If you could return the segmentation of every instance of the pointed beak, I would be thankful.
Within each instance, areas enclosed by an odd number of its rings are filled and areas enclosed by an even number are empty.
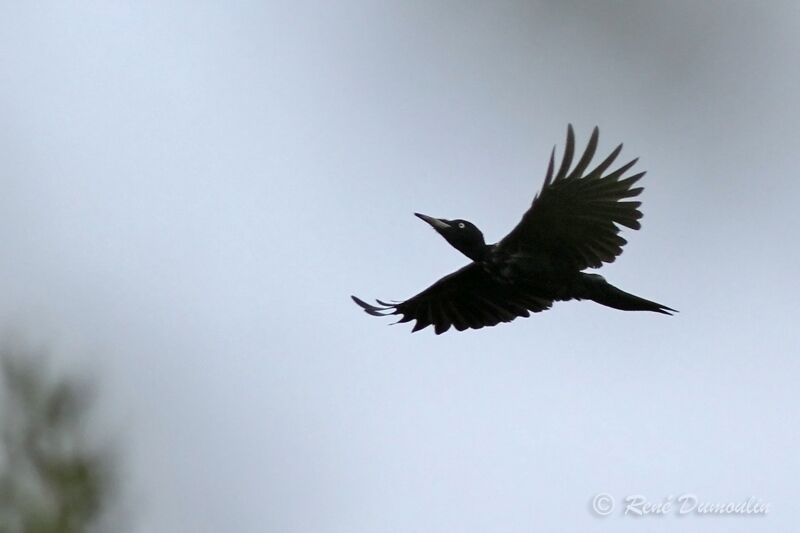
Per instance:
[[[450,228],[450,225],[443,220],[432,217],[418,213],[415,213],[415,217],[416,216],[431,225],[434,229],[438,230],[442,230]]]

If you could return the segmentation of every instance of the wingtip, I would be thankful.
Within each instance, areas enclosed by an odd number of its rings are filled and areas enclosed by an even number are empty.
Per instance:
[[[599,130],[597,126],[595,126],[583,154],[573,170],[567,175],[567,179],[580,179],[594,156],[597,147],[599,136]]]
[[[554,171],[555,160],[556,146],[554,145],[551,152],[545,179],[544,186],[548,185],[552,182]]]
[[[557,182],[566,177],[572,164],[572,160],[574,152],[575,142],[575,138],[574,131],[571,124],[568,124],[567,131],[567,137],[563,155],[562,156],[560,165],[553,181]]]
[[[368,310],[373,307],[369,304],[363,300],[354,295],[350,296],[353,302],[366,311],[370,311]]]
[[[385,316],[388,314],[392,314],[391,307],[378,307],[374,305],[370,304],[355,296],[351,294],[351,299],[368,314],[372,316],[379,316],[377,317]]]

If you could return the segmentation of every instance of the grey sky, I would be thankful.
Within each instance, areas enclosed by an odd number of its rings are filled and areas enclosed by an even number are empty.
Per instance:
[[[793,531],[798,513],[798,337],[797,236],[800,9],[795,2],[344,2],[320,2],[26,3],[0,4],[0,165],[4,185],[0,200],[0,319],[96,369],[107,399],[104,414],[124,444],[134,530],[145,532],[277,531],[281,532]],[[487,330],[437,336],[367,318],[348,297],[406,298],[465,261],[411,213],[473,220],[493,242],[512,228],[541,184],[550,148],[562,142],[569,121],[583,143],[597,123],[602,151],[624,141],[623,157],[640,157],[645,179],[643,230],[624,233],[630,242],[620,260],[601,271],[614,284],[682,311],[676,318],[616,312],[590,303],[564,303],[538,316]],[[597,492],[647,495],[654,501],[689,491],[708,501],[739,501],[755,495],[774,507],[767,517],[596,518],[588,507]]]

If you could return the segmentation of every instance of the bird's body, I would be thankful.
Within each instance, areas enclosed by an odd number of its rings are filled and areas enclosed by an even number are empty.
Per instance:
[[[599,131],[595,128],[586,150],[573,169],[574,133],[569,125],[566,146],[560,167],[555,173],[553,152],[543,188],[517,226],[497,244],[486,244],[482,232],[466,219],[446,220],[415,214],[430,225],[452,245],[472,261],[466,266],[442,278],[422,292],[404,302],[369,304],[353,296],[353,300],[368,313],[376,316],[401,315],[399,322],[417,321],[412,332],[433,325],[438,335],[453,326],[459,331],[494,325],[548,309],[556,301],[588,299],[621,310],[652,311],[669,315],[674,310],[617,289],[599,275],[582,272],[615,261],[626,241],[618,235],[620,225],[639,230],[640,202],[622,200],[637,196],[643,188],[631,188],[645,172],[622,179],[623,174],[635,164],[636,159],[611,172],[605,173],[621,150],[621,145],[592,171],[585,172],[595,152]]]

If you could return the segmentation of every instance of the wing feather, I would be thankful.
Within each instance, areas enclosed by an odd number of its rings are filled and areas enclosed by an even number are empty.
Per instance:
[[[554,170],[555,150],[551,155],[543,187],[519,223],[498,245],[499,250],[510,255],[517,253],[533,253],[548,259],[547,263],[559,271],[584,269],[612,262],[620,255],[627,241],[618,236],[621,226],[636,230],[641,227],[641,202],[632,200],[643,191],[643,187],[633,187],[646,173],[641,172],[625,177],[639,160],[634,159],[607,173],[622,150],[622,144],[618,145],[603,161],[591,170],[587,171],[596,152],[599,135],[599,128],[594,128],[586,148],[574,168],[570,170],[575,151],[574,131],[571,125],[567,128],[566,145],[558,169]]]

